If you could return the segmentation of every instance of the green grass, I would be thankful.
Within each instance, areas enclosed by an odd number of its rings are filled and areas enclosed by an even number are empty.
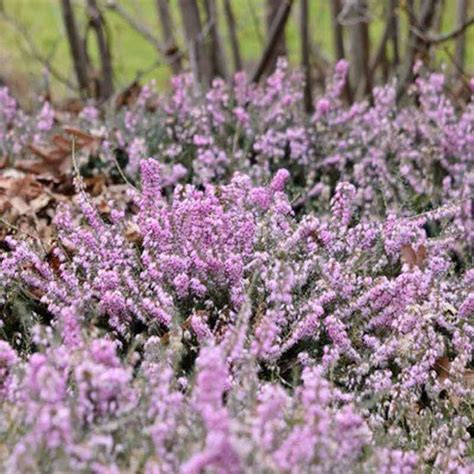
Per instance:
[[[27,26],[29,33],[34,39],[43,55],[51,55],[51,62],[55,68],[72,81],[74,80],[68,48],[64,37],[59,0],[4,0],[4,5],[7,12],[19,22]],[[117,86],[123,86],[133,80],[138,71],[148,70],[157,59],[157,54],[152,46],[114,13],[108,11],[107,16],[112,44]],[[37,88],[41,89],[41,77],[43,68],[39,63],[31,59],[24,41],[11,25],[6,23],[0,17],[0,57],[11,77],[21,77],[25,82],[35,82]],[[248,68],[257,59],[262,49],[262,38],[264,34],[264,0],[234,0],[234,12],[237,18],[242,55]],[[329,0],[310,0],[310,28],[314,43],[329,60],[333,59],[332,34],[330,24]],[[154,0],[121,0],[124,5],[138,16],[159,34]],[[298,10],[297,1],[287,31],[287,40],[291,61],[296,63],[299,57]],[[374,46],[380,36],[384,23],[381,19],[384,1],[372,0],[371,7],[375,18],[371,25],[370,33]],[[170,74],[169,69],[164,63],[146,75],[144,79],[155,79],[160,87],[165,87]],[[448,0],[446,4],[442,30],[450,31],[454,24],[454,0]],[[467,69],[472,71],[474,63],[474,48],[467,47]],[[182,43],[182,31],[179,14],[176,7],[173,11],[180,40]],[[52,78],[53,89],[63,96],[65,88]],[[437,56],[439,62],[449,64],[449,57],[441,50]],[[474,27],[467,34],[466,45],[474,44]],[[228,45],[226,29],[224,23],[220,28],[226,45]],[[405,15],[401,14],[402,23],[406,23]],[[83,18],[83,12],[78,11],[79,17]]]

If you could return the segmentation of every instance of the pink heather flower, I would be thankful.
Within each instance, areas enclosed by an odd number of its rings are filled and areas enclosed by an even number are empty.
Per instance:
[[[284,189],[287,182],[290,177],[290,173],[285,169],[279,169],[271,182],[270,187],[274,192],[282,192]]]
[[[202,349],[196,363],[197,373],[194,403],[203,420],[207,432],[204,450],[194,455],[183,465],[182,472],[188,474],[197,474],[208,468],[214,468],[219,472],[238,473],[242,472],[239,458],[232,445],[229,421],[229,415],[222,403],[223,394],[228,387],[228,369],[223,360],[223,355],[219,347],[213,346]]]
[[[321,115],[325,115],[329,112],[330,108],[330,103],[328,99],[324,98],[323,98],[319,100],[316,105],[316,111]]]
[[[91,105],[87,105],[89,106],[84,107],[80,113],[79,115],[80,117],[81,118],[90,122],[93,122],[99,119],[99,110],[95,107]]]
[[[349,68],[349,63],[345,60],[342,59],[337,62],[335,67],[335,71],[338,75],[343,76],[347,75]]]
[[[9,394],[12,382],[12,370],[18,361],[16,353],[7,342],[0,340],[0,402],[2,402]]]
[[[331,201],[331,210],[333,218],[340,224],[342,228],[347,227],[352,217],[352,206],[356,191],[355,187],[351,184],[346,182],[342,182],[337,185],[335,193]]]
[[[252,203],[262,210],[266,211],[271,207],[272,197],[270,192],[267,188],[261,187],[257,187],[251,190],[250,199]]]
[[[0,113],[2,118],[8,123],[14,118],[17,111],[17,104],[15,99],[11,96],[7,87],[0,87]]]
[[[46,132],[51,130],[53,126],[54,122],[55,113],[49,102],[44,102],[43,106],[37,119],[37,130],[42,132]]]

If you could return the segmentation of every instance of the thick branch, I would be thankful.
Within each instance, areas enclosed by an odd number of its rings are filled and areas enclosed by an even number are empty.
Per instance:
[[[441,43],[454,39],[465,32],[465,30],[474,24],[474,16],[460,26],[451,32],[440,35],[426,35],[421,32],[417,29],[415,29],[415,33],[426,42],[432,45],[440,44]]]
[[[224,0],[224,12],[226,17],[229,34],[231,48],[233,57],[234,67],[235,71],[239,71],[242,70],[242,62],[237,34],[236,22],[231,5],[230,0]]]
[[[73,63],[79,87],[83,91],[88,91],[89,86],[88,67],[88,63],[86,53],[84,49],[83,44],[79,35],[75,19],[73,7],[70,0],[62,0],[61,3],[63,18],[72,58]]]
[[[212,25],[210,23],[203,28],[196,0],[179,0],[179,4],[181,12],[191,66],[196,83],[201,85],[206,88],[210,86],[213,75],[212,66],[208,45],[204,44],[202,40],[207,36]],[[205,36],[203,31],[207,29]]]
[[[312,91],[311,71],[310,64],[310,52],[309,21],[309,15],[308,0],[301,0],[300,18],[301,50],[301,65],[305,76],[304,97],[304,104],[306,112],[309,113],[313,110]]]
[[[272,24],[268,40],[261,57],[252,75],[251,80],[254,82],[258,82],[266,71],[271,61],[274,47],[278,42],[283,32],[291,11],[293,0],[285,0],[281,5]]]
[[[175,58],[169,61],[172,69],[173,73],[178,74],[181,70],[181,57],[176,39],[175,38],[175,29],[169,6],[169,0],[156,0],[157,8],[161,25],[163,30],[163,39],[165,43],[165,54],[167,58]]]
[[[103,100],[109,98],[113,93],[113,72],[112,59],[110,51],[110,47],[105,30],[105,21],[97,5],[96,0],[88,0],[87,7],[88,5],[87,11],[89,18],[89,22],[91,27],[95,33],[100,57],[102,73],[102,78],[99,80],[100,84],[100,96]]]

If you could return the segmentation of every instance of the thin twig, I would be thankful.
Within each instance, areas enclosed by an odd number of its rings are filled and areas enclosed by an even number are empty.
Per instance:
[[[77,87],[65,77],[51,64],[50,60],[51,54],[45,57],[40,52],[36,46],[33,39],[30,34],[28,29],[14,18],[7,14],[2,6],[0,9],[0,16],[16,30],[22,37],[29,49],[28,53],[30,57],[41,63],[56,79],[62,83],[69,89],[74,92],[78,91]]]
[[[424,34],[418,29],[414,28],[413,31],[416,35],[425,41],[433,45],[439,44],[453,39],[465,32],[465,30],[474,24],[474,17],[472,17],[460,26],[454,30],[448,33],[443,34],[434,36],[435,35],[428,35]]]

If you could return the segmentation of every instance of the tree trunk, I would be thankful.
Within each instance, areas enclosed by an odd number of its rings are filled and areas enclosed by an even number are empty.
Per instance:
[[[370,72],[370,43],[368,27],[368,8],[365,0],[354,0],[350,8],[348,19],[350,20],[348,28],[350,37],[350,56],[351,60],[350,71],[351,82],[353,90],[358,91],[360,96],[361,93],[370,94],[372,86],[372,80]]]
[[[395,40],[396,48],[398,48],[397,37],[393,38],[394,28],[394,19],[395,15],[394,4],[393,0],[389,3],[384,30],[379,44],[370,65],[370,74],[373,79],[374,73],[378,66],[382,67],[384,81],[388,80],[389,66],[387,59],[387,47],[391,38]],[[398,49],[397,50],[397,56],[398,54]]]
[[[109,46],[106,35],[105,28],[105,21],[97,5],[96,0],[87,0],[87,11],[89,19],[89,26],[93,29],[96,36],[97,44],[99,52],[101,67],[101,76],[98,81],[99,85],[98,97],[102,99],[108,99],[113,93],[113,72],[112,59]]]
[[[225,59],[224,49],[222,46],[221,38],[219,33],[218,16],[216,0],[205,0],[204,4],[207,18],[207,23],[209,26],[209,50],[213,76],[219,76],[226,79],[227,73]]]
[[[304,91],[304,105],[307,113],[311,113],[313,108],[311,72],[310,61],[310,48],[309,25],[309,15],[308,0],[301,0],[300,17],[301,50],[301,66],[304,73],[305,80]]]
[[[335,56],[338,61],[345,58],[344,38],[343,33],[343,28],[341,23],[338,18],[341,11],[341,0],[330,0],[331,13],[331,17],[333,37],[335,52]],[[349,81],[346,81],[344,89],[344,97],[348,103],[352,103],[352,93]]]
[[[88,95],[89,89],[88,64],[87,58],[84,46],[78,32],[73,8],[70,0],[61,0],[61,6],[63,19],[66,31],[66,35],[68,40],[71,56],[79,89],[82,95]]]
[[[283,0],[273,22],[272,27],[260,59],[253,73],[251,78],[253,82],[258,82],[262,76],[269,73],[272,67],[272,61],[274,57],[275,46],[278,42],[283,33],[291,11],[293,0]]]
[[[204,36],[208,33],[203,30],[199,12],[198,5],[196,0],[179,0],[184,29],[191,67],[195,79],[196,85],[200,85],[205,88],[208,88],[212,79],[212,65],[207,46],[204,40]]]
[[[466,41],[466,36],[464,31],[456,38],[455,49],[455,62],[457,67],[460,71],[464,71],[465,63]],[[468,7],[468,0],[457,0],[456,9],[456,28],[461,27],[467,19]]]
[[[339,23],[338,17],[341,11],[341,4],[340,0],[330,0],[332,28],[335,52],[335,56],[337,60],[343,59],[345,56],[342,25]]]
[[[287,0],[266,0],[266,23],[267,39],[270,37],[275,19],[277,18],[278,13]],[[274,70],[278,58],[282,56],[286,56],[287,54],[286,40],[284,32],[278,37],[275,43],[269,60],[268,73]]]
[[[399,44],[399,26],[397,10],[398,6],[398,0],[389,0],[389,9],[391,16],[391,20],[390,37],[392,45],[393,51],[393,58],[392,63],[394,67],[397,67],[400,61]]]
[[[234,70],[238,71],[242,70],[242,62],[237,34],[236,23],[231,4],[231,0],[224,0],[224,10],[226,18],[230,41],[232,51],[232,55],[234,64]]]
[[[162,37],[164,44],[164,53],[168,60],[173,73],[177,74],[181,72],[181,58],[179,54],[179,49],[175,37],[175,29],[169,6],[169,0],[156,0],[156,4],[159,18],[162,30]]]
[[[420,15],[416,15],[413,0],[407,1],[407,8],[409,9],[410,23],[410,30],[405,60],[398,85],[397,92],[397,99],[399,99],[404,95],[407,86],[413,79],[413,67],[417,58],[425,59],[429,51],[430,43],[420,35],[427,34],[432,24],[438,3],[438,0],[422,0]]]

